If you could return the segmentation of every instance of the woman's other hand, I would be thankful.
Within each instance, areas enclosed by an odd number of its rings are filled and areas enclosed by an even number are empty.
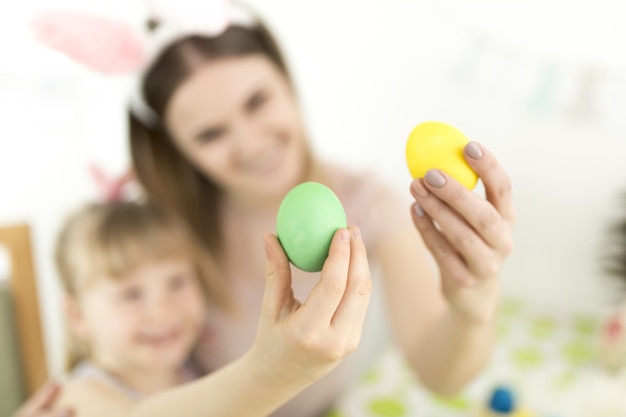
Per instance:
[[[471,142],[464,148],[465,158],[482,180],[486,193],[485,199],[467,189],[444,172],[432,169],[424,177],[414,180],[411,185],[411,192],[416,201],[412,208],[413,220],[439,266],[444,295],[455,309],[469,319],[482,321],[492,319],[495,315],[499,285],[499,273],[504,260],[512,251],[512,227],[515,220],[515,214],[512,201],[511,183],[507,173],[490,152],[475,142]]]

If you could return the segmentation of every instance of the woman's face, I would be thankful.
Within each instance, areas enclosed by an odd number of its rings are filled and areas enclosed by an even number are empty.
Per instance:
[[[208,63],[201,67],[174,92],[166,110],[166,123],[175,144],[189,161],[234,199],[249,204],[257,204],[282,198],[287,191],[303,179],[308,152],[301,117],[291,88],[286,78],[270,60],[260,54],[241,57],[225,58]]]

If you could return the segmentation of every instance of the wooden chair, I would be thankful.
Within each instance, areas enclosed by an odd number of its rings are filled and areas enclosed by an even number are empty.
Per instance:
[[[29,226],[25,224],[0,226],[0,244],[8,250],[11,267],[11,272],[9,276],[9,285],[10,303],[13,308],[13,323],[17,340],[16,344],[19,350],[19,357],[23,386],[26,395],[30,396],[45,383],[48,376],[47,365],[39,309],[37,286]]]

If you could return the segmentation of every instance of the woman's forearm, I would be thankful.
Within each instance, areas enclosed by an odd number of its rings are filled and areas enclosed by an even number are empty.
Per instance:
[[[438,319],[434,319],[430,328],[421,339],[420,345],[411,350],[408,358],[410,363],[426,386],[434,391],[443,395],[454,395],[475,377],[486,365],[490,358],[494,343],[495,329],[495,318],[490,318],[480,322],[470,322],[448,307]]]
[[[182,415],[186,417],[255,417],[266,416],[285,403],[308,385],[305,381],[280,381],[261,371],[262,367],[252,362],[256,360],[252,355],[248,354],[236,361],[198,380],[153,396],[140,403],[133,413],[131,417],[170,417],[176,415]]]

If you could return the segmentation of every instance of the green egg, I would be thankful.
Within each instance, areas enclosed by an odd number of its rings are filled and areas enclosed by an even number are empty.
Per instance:
[[[316,272],[321,270],[328,254],[333,235],[338,229],[347,227],[347,221],[344,209],[340,201],[330,188],[320,183],[314,182],[306,182],[298,185],[288,192],[280,205],[277,216],[277,236],[290,262],[299,269],[309,272]]]

